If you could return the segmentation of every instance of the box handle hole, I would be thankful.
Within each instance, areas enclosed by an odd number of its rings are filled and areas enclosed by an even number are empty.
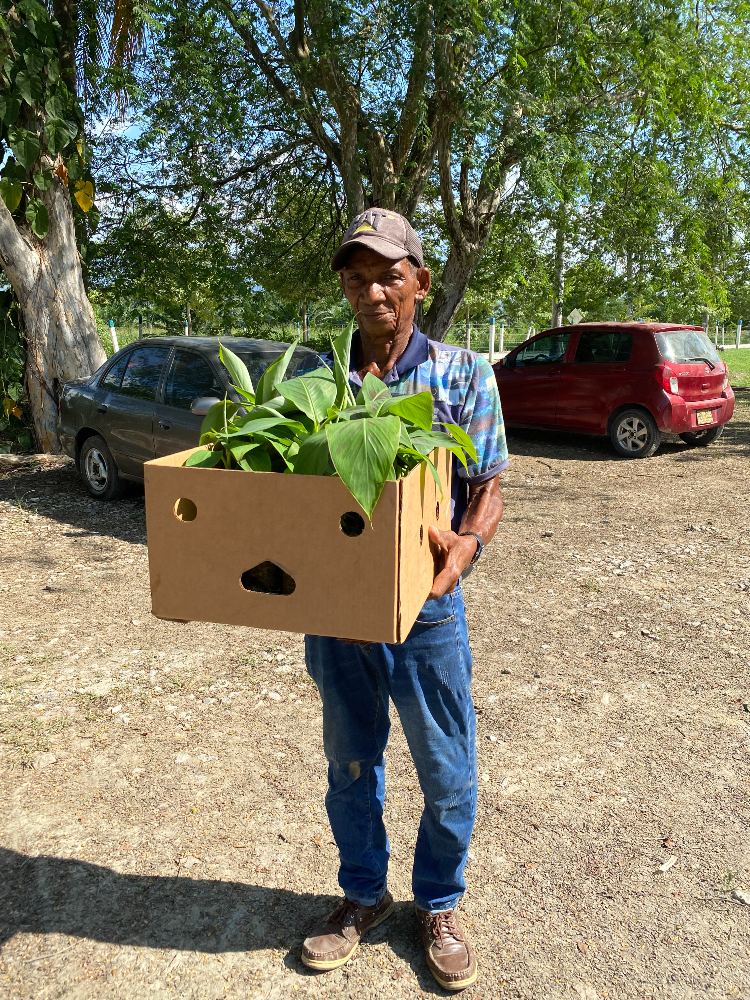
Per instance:
[[[265,561],[242,573],[240,580],[242,586],[245,590],[260,593],[279,595],[291,595],[297,587],[293,578],[277,565],[270,561]]]
[[[438,500],[436,503],[436,517],[439,521],[440,515],[440,503]]]
[[[424,530],[423,525],[420,525],[419,536],[420,541],[420,545],[424,544],[423,543],[424,537]]]
[[[342,532],[349,537],[355,537],[360,535],[364,532],[365,523],[363,517],[357,512],[351,511],[343,514],[340,519],[340,527]]]
[[[194,502],[187,498],[179,498],[174,505],[174,512],[175,516],[178,520],[187,522],[195,520],[197,513],[197,508]]]

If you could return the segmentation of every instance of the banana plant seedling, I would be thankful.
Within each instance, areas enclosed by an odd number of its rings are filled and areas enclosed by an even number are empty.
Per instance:
[[[333,370],[324,364],[314,371],[287,379],[286,374],[297,342],[266,369],[255,388],[245,365],[231,350],[220,344],[220,356],[240,403],[226,398],[210,408],[201,426],[200,447],[184,463],[191,467],[213,467],[251,471],[339,477],[370,520],[385,483],[405,476],[419,463],[426,465],[439,485],[439,476],[430,456],[435,448],[447,448],[465,468],[468,457],[476,461],[476,449],[464,429],[452,423],[440,424],[445,430],[433,430],[433,401],[430,391],[394,397],[383,382],[368,372],[356,397],[349,384],[349,361],[353,326],[332,341]]]

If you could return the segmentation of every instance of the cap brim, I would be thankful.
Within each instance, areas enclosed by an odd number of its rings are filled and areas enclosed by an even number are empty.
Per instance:
[[[336,272],[340,271],[345,265],[346,258],[350,252],[358,247],[363,247],[371,250],[388,260],[393,261],[402,260],[410,255],[402,245],[392,243],[388,240],[374,234],[363,233],[347,241],[340,247],[331,260],[331,269]]]

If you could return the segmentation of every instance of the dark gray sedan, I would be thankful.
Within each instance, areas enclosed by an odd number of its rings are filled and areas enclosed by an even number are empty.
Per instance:
[[[122,494],[125,480],[143,481],[143,462],[197,445],[201,422],[210,405],[227,395],[236,398],[228,383],[228,374],[219,360],[219,340],[214,337],[165,337],[139,341],[120,350],[91,376],[66,383],[61,392],[58,429],[64,450],[73,458],[89,492],[96,498],[113,499]],[[221,340],[246,363],[254,385],[268,366],[289,346],[279,342],[232,337]],[[286,377],[317,367],[317,356],[310,348],[297,347]]]

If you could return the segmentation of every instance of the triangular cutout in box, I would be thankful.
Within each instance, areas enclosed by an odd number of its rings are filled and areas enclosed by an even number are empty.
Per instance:
[[[297,587],[294,579],[279,566],[270,561],[265,561],[242,573],[241,578],[242,587],[246,590],[261,593],[277,595],[291,595]]]

